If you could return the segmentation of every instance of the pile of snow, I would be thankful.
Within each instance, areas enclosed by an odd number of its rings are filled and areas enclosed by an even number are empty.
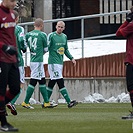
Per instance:
[[[93,93],[95,94],[90,95],[84,98],[86,99],[82,102],[85,103],[129,103],[130,101],[130,99],[129,94],[123,93],[122,93],[115,98],[114,96],[110,97],[109,99],[105,99],[102,95],[98,93]]]
[[[89,95],[86,97],[85,97],[83,101],[79,101],[82,103],[130,103],[130,99],[129,94],[123,93],[122,93],[115,98],[114,96],[110,97],[109,99],[105,99],[102,95],[98,93],[93,93],[95,94]],[[42,104],[40,102],[35,100],[36,99],[30,98],[30,104]],[[58,99],[58,103],[66,103],[65,99]],[[50,102],[55,103],[57,103],[53,100]]]
[[[40,102],[35,100],[34,98],[30,98],[29,102],[31,105],[36,104],[42,104]]]

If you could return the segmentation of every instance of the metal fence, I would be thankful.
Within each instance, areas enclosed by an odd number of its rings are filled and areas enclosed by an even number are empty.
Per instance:
[[[85,21],[87,19],[89,19],[99,17],[114,15],[121,14],[126,14],[130,12],[129,10],[124,10],[126,11],[121,11],[106,13],[97,14],[89,15],[74,17],[66,18],[58,19],[48,20],[44,20],[44,23],[51,23],[51,24],[58,21],[62,20],[63,21],[69,21],[80,20],[81,22],[81,38],[70,40],[68,41],[74,41],[81,40],[82,49],[81,53],[82,51],[82,57],[80,58],[84,58],[84,40],[98,39],[103,38],[115,36],[115,33],[103,35],[90,37],[85,37],[84,33]],[[28,22],[24,23],[20,23],[19,25],[23,26],[25,30],[25,32],[28,32],[30,26],[34,24],[34,22]],[[25,66],[27,66],[27,54],[25,54]]]

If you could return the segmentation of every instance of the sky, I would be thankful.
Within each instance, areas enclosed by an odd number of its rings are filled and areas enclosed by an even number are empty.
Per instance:
[[[117,53],[121,53],[126,51],[126,40],[85,40],[84,43],[84,57],[95,57],[99,56],[112,54]],[[70,52],[73,56],[76,59],[78,59],[82,58],[82,42],[80,41],[75,41],[71,42],[68,42],[68,47]],[[47,52],[44,56],[44,64],[47,64],[48,62],[48,54]],[[29,51],[28,53],[27,64],[29,67],[29,57],[30,59]],[[69,60],[65,55],[64,57],[64,61]]]

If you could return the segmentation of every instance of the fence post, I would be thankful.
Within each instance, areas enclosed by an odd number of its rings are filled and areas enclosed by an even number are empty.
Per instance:
[[[81,19],[81,35],[82,47],[82,58],[84,58],[84,19],[85,18]]]

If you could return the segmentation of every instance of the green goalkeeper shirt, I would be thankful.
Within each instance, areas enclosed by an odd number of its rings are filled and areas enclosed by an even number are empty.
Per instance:
[[[64,33],[58,34],[55,32],[53,32],[49,34],[48,37],[48,49],[49,53],[48,64],[63,64],[64,53],[71,61],[72,59],[73,58],[68,49],[67,41],[67,37]]]
[[[46,33],[43,32],[39,30],[34,30],[32,31],[27,33],[26,36],[26,41],[28,46],[30,50],[30,62],[43,62],[43,56],[46,51],[45,51],[47,48],[47,37]]]

